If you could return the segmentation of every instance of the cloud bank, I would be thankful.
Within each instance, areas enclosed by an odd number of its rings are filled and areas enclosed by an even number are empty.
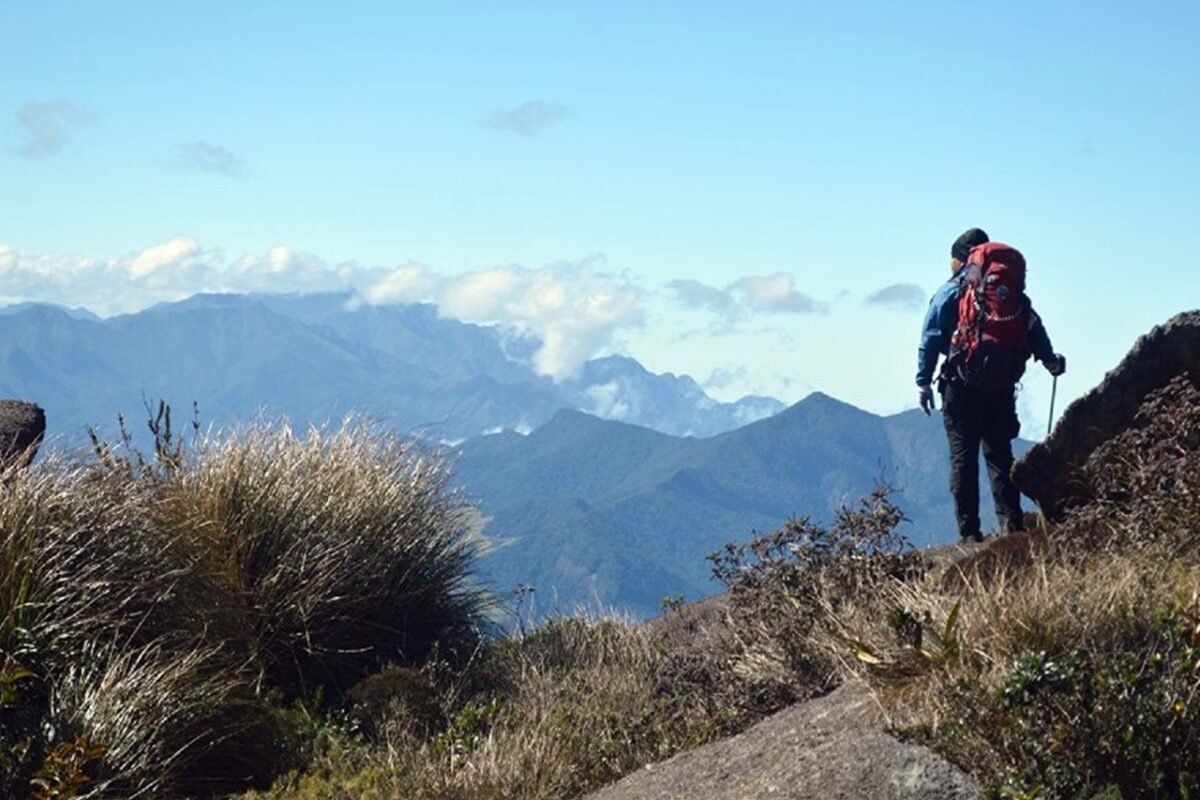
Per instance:
[[[352,291],[360,303],[385,304],[435,302],[441,314],[471,322],[497,325],[537,338],[540,344],[529,358],[540,373],[557,379],[568,377],[586,360],[607,348],[617,330],[643,324],[642,295],[628,280],[603,273],[601,256],[533,268],[511,265],[445,276],[420,263],[408,263],[389,268],[366,266],[354,262],[334,263],[284,246],[230,260],[221,250],[205,248],[194,238],[181,236],[118,258],[100,259],[71,255],[26,254],[0,244],[0,306],[20,302],[50,302],[70,307],[81,306],[102,315],[132,312],[162,301],[177,301],[201,292],[235,293]]]
[[[536,136],[547,129],[564,121],[571,114],[566,107],[557,103],[538,101],[529,101],[511,109],[495,111],[488,119],[489,126],[495,129],[529,137]]]
[[[41,102],[29,102],[20,107],[15,115],[17,126],[22,131],[23,140],[16,150],[19,155],[31,159],[49,158],[62,152],[69,144],[72,136],[78,128],[91,122],[94,118],[87,110],[62,98]]]

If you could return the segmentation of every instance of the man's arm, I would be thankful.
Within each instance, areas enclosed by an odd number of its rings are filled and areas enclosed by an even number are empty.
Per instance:
[[[1029,302],[1028,311],[1028,339],[1031,353],[1036,359],[1044,364],[1049,365],[1057,358],[1050,339],[1041,318],[1034,309],[1031,302]]]
[[[1031,352],[1035,359],[1041,362],[1051,374],[1057,376],[1066,371],[1066,360],[1062,355],[1055,352],[1048,334],[1040,317],[1029,301],[1028,308],[1028,339]]]
[[[924,321],[918,351],[918,366],[916,381],[917,387],[925,387],[931,384],[939,355],[948,353],[951,336],[958,323],[959,284],[951,280],[938,289],[931,300]]]

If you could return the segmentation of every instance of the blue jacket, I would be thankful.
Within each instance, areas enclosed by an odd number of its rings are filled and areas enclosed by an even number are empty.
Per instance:
[[[962,269],[936,291],[931,300],[924,320],[918,352],[918,368],[915,383],[921,387],[931,385],[939,355],[948,355],[952,335],[958,325],[958,309],[961,286],[959,279]],[[1047,364],[1055,358],[1053,348],[1040,317],[1029,303],[1028,311],[1029,343],[1033,357]]]

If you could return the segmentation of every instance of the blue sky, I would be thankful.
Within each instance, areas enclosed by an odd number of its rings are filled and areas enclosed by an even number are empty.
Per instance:
[[[548,340],[539,367],[560,375],[591,354],[625,351],[657,371],[688,372],[721,399],[759,391],[793,402],[815,388],[882,414],[912,406],[916,339],[925,300],[946,275],[949,242],[975,224],[1027,253],[1030,293],[1071,367],[1059,384],[1060,405],[1095,384],[1141,332],[1196,302],[1200,279],[1187,261],[1198,212],[1200,100],[1200,8],[1192,3],[895,3],[513,2],[372,3],[8,3],[0,109],[0,302],[38,298],[117,313],[198,290],[359,288],[372,302],[432,300],[459,317],[527,327]],[[1025,435],[1044,433],[1050,379],[1037,369],[1024,382]]]

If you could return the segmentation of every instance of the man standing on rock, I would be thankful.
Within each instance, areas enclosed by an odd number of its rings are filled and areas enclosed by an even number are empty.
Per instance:
[[[1016,410],[1016,386],[1031,354],[1055,377],[1065,372],[1066,359],[1054,351],[1041,320],[1025,293],[1025,260],[1015,248],[991,241],[983,230],[973,227],[956,239],[951,248],[951,279],[935,292],[924,320],[918,354],[917,388],[920,407],[928,416],[934,406],[932,382],[939,355],[947,355],[937,379],[951,459],[950,486],[955,505],[958,529],[963,541],[982,542],[979,514],[978,458],[981,445],[988,471],[1000,529],[1006,533],[1024,529],[1019,493],[1009,475],[1013,460],[1011,440],[1018,435],[1020,425]]]

